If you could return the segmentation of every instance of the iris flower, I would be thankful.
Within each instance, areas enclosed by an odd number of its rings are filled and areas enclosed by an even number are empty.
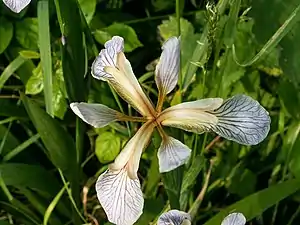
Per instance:
[[[3,0],[4,4],[11,10],[16,13],[20,13],[31,1],[32,0]]]
[[[97,128],[103,127],[114,121],[135,121],[144,123],[136,133],[128,142],[112,164],[110,164],[108,170],[99,177],[96,183],[96,189],[98,198],[107,215],[109,221],[118,225],[132,225],[142,214],[144,201],[137,173],[141,156],[148,144],[154,129],[158,130],[162,138],[161,146],[158,150],[159,168],[161,173],[170,171],[186,163],[189,158],[191,151],[185,144],[170,136],[163,129],[163,125],[182,129],[189,132],[200,133],[212,131],[225,138],[242,144],[251,145],[257,144],[265,138],[269,130],[270,120],[268,113],[258,102],[245,95],[237,95],[225,101],[220,98],[210,98],[189,102],[182,103],[162,110],[164,99],[176,86],[178,79],[180,60],[180,39],[175,37],[170,38],[163,44],[160,59],[155,71],[155,80],[159,92],[156,108],[144,92],[134,74],[130,63],[124,55],[124,41],[122,37],[114,36],[111,40],[107,41],[92,66],[92,74],[94,78],[108,82],[122,98],[142,115],[138,117],[132,117],[112,109],[102,104],[74,103],[70,105],[75,114],[87,123]]]
[[[162,214],[158,219],[158,221],[157,225],[191,225],[191,218],[189,214],[185,212],[177,210],[171,210],[167,212]],[[246,221],[246,219],[242,213],[231,213],[223,219],[221,225],[245,225]]]

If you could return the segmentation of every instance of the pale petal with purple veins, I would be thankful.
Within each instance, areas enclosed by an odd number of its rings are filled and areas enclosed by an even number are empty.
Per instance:
[[[82,103],[71,103],[70,106],[74,113],[79,117],[85,122],[96,128],[100,128],[105,126],[112,122],[117,121],[123,114],[104,105],[100,104],[92,104],[86,103],[80,102]]]
[[[11,10],[16,13],[20,13],[31,1],[32,0],[3,0],[4,4]]]
[[[162,142],[157,154],[159,161],[159,169],[160,173],[168,172],[186,163],[190,156],[191,152],[191,150],[185,145],[178,140],[172,137],[167,137],[163,138]]]
[[[108,170],[101,175],[100,176],[97,181],[96,184],[97,197],[107,216],[109,221],[117,225],[131,225],[135,223],[141,215],[143,211],[143,207],[144,203],[143,194],[141,190],[140,183],[138,179],[132,179],[128,176],[126,168],[119,171],[112,171]]]
[[[176,210],[171,210],[167,212],[162,214],[158,219],[157,225],[191,225],[191,216],[187,213],[182,211]]]
[[[213,127],[212,130],[221,136],[229,140],[235,141],[241,144],[251,145],[255,145],[259,143],[265,139],[269,131],[270,127],[270,120],[269,113],[255,100],[248,96],[244,95],[237,95],[227,100],[217,109],[212,112],[218,119],[217,126]]]
[[[241,213],[232,213],[230,214],[226,217],[224,219],[221,224],[222,225],[244,225],[246,224],[246,220],[245,216]]]
[[[92,74],[95,78],[109,82],[118,94],[134,108],[144,116],[151,117],[155,116],[155,111],[152,103],[148,97],[146,96],[132,70],[131,64],[126,58],[123,52],[124,44],[123,38],[115,36],[105,44],[106,49],[101,50],[100,54],[95,60],[92,66]]]
[[[180,39],[176,37],[171,37],[163,44],[162,49],[163,50],[158,64],[157,64],[155,72],[155,79],[157,86],[159,90],[162,94],[163,96],[166,95],[172,91],[175,87],[178,81],[179,70],[180,66]]]

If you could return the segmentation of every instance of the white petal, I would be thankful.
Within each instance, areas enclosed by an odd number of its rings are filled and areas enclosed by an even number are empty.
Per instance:
[[[218,117],[218,122],[217,126],[213,128],[213,131],[229,140],[233,140],[241,144],[254,145],[259,143],[265,139],[269,131],[270,127],[270,118],[268,112],[255,100],[250,97],[243,95],[237,95],[225,101],[220,108],[217,109],[212,113]]]
[[[93,63],[92,68],[92,74],[94,78],[106,81],[108,77],[112,76],[104,71],[105,66],[116,67],[117,61],[117,57],[118,53],[123,52],[124,48],[124,40],[123,38],[118,36],[114,36],[111,40],[107,41],[104,46],[106,48],[100,51],[99,56],[98,56]]]
[[[221,224],[222,225],[245,225],[246,221],[246,220],[245,216],[241,213],[232,213],[230,214],[226,217],[224,219]]]
[[[10,9],[14,12],[17,13],[21,12],[31,1],[32,0],[3,0],[4,4]]]
[[[176,210],[171,210],[167,212],[162,214],[158,219],[158,221],[157,225],[190,225],[191,223],[191,216],[187,213],[182,211]]]
[[[131,225],[135,223],[142,214],[144,202],[143,195],[141,190],[140,183],[138,179],[131,179],[127,174],[127,169],[121,169],[123,170],[113,172],[108,170],[99,177],[96,184],[97,197],[101,205],[105,211],[109,221],[117,225]]]
[[[180,41],[179,39],[175,37],[171,37],[163,44],[162,49],[163,50],[160,59],[159,63],[157,64],[155,74],[156,74],[155,79],[157,85],[159,90],[160,91],[165,95],[171,92],[175,87],[178,81],[178,77],[180,65]]]
[[[149,116],[153,117],[155,115],[155,111],[153,105],[148,97],[146,96],[138,82],[138,81],[133,72],[130,62],[126,58],[123,52],[124,41],[123,38],[115,36],[109,41],[105,45],[106,49],[101,50],[100,54],[95,60],[92,66],[92,74],[95,78],[103,80],[109,82],[118,94],[134,108],[144,116]]]
[[[152,135],[155,125],[152,121],[148,121],[150,122],[145,123],[129,141],[121,152],[117,157],[114,162],[109,166],[110,170],[115,170],[117,171],[123,168],[127,165],[128,174],[132,179],[137,178],[137,173],[139,165],[140,158],[143,151],[147,146],[149,142]]]
[[[159,169],[160,173],[168,172],[186,163],[190,156],[191,150],[185,145],[178,140],[172,137],[168,136],[162,140],[162,142],[157,154],[159,161]]]
[[[79,117],[85,122],[97,128],[103,127],[107,125],[111,122],[118,120],[122,115],[121,113],[101,104],[78,103],[71,103],[70,106],[74,113]]]
[[[217,117],[207,110],[213,110],[217,108],[222,104],[223,100],[220,98],[211,98],[190,102],[182,103],[169,108],[165,110],[161,113],[157,119],[157,122],[165,126],[169,126],[179,128],[190,132],[201,133],[207,131],[211,131],[216,125],[218,121]]]

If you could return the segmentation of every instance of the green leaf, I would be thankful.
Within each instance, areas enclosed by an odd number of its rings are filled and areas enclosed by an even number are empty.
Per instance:
[[[217,215],[212,218],[207,222],[203,225],[212,225],[221,224],[222,220],[230,213],[234,211],[243,213],[247,220],[250,220],[257,216],[261,216],[264,211],[277,203],[282,200],[286,198],[300,189],[300,179],[293,179],[272,186],[260,191],[253,194],[231,205],[217,214]]]
[[[28,59],[38,59],[40,58],[40,54],[38,52],[34,51],[26,50],[22,50],[24,51],[20,51],[19,53],[23,58]]]
[[[300,66],[297,62],[300,56],[298,51],[294,50],[299,48],[300,34],[300,26],[299,22],[300,18],[300,5],[298,0],[275,1],[269,0],[258,0],[252,2],[252,8],[250,14],[255,20],[254,32],[256,37],[260,44],[264,44],[278,29],[283,30],[282,25],[291,15],[293,17],[290,21],[291,26],[288,27],[289,33],[283,38],[279,44],[282,50],[280,57],[280,65],[282,66],[283,72],[291,78],[295,82],[299,85],[300,83]],[[266,10],[273,13],[266,14]]]
[[[74,177],[78,176],[77,172],[76,159],[76,153],[75,144],[72,138],[66,130],[61,126],[59,122],[52,118],[42,109],[38,105],[21,93],[21,98],[29,116],[35,127],[40,135],[42,140],[48,151],[49,156],[53,164],[64,172],[69,180],[72,181]]]
[[[6,154],[11,150],[15,148],[19,145],[19,142],[17,138],[10,132],[9,132],[5,126],[1,125],[0,126],[0,142],[2,142],[3,138],[6,136],[6,138],[5,143],[2,150],[1,155],[5,155]],[[7,131],[8,131],[8,134],[6,135]]]
[[[27,115],[25,109],[21,106],[17,105],[17,103],[18,102],[7,99],[0,99],[0,116],[5,116],[10,117],[8,116],[23,118],[27,118]]]
[[[96,30],[94,34],[96,40],[101,44],[103,44],[114,36],[117,35],[123,37],[124,39],[125,52],[130,52],[134,50],[139,47],[143,46],[141,42],[139,40],[133,28],[127,25],[119,23],[115,23],[107,27],[102,30]]]
[[[1,89],[5,83],[15,71],[21,67],[26,61],[27,60],[20,56],[18,56],[6,67],[0,76],[0,91]]]
[[[39,42],[41,58],[41,63],[43,74],[44,92],[44,96],[46,108],[47,113],[53,117],[54,115],[54,111],[52,101],[53,103],[52,84],[52,65],[51,46],[49,22],[49,1],[47,0],[42,0],[38,2],[38,22],[39,24],[38,29],[39,33],[38,38],[39,36]]]
[[[61,32],[65,40],[65,44],[61,45],[62,53],[62,60],[63,74],[65,82],[67,92],[70,102],[81,101],[85,101],[86,96],[85,91],[85,87],[84,76],[86,72],[86,59],[85,44],[81,19],[77,1],[73,0],[66,0],[62,1],[54,0],[55,4],[59,23]]]
[[[66,111],[67,111],[67,103],[65,94],[63,89],[64,87],[64,81],[62,75],[60,76],[57,72],[53,79],[53,94],[52,103],[54,110],[54,115],[61,119],[63,119]]]
[[[84,16],[87,22],[87,23],[91,23],[90,22],[93,18],[95,12],[96,6],[96,2],[97,4],[96,0],[80,0],[78,1]]]
[[[38,190],[46,194],[55,195],[59,190],[59,184],[56,178],[48,171],[42,167],[37,165],[32,165],[16,163],[5,163],[0,165],[0,169],[2,178],[7,186],[13,186],[17,188],[20,187],[26,187],[30,188],[34,190]]]
[[[39,63],[37,67],[32,71],[32,75],[27,82],[25,86],[25,93],[28,94],[35,95],[41,93],[44,87],[43,78],[42,70],[41,65],[41,63]]]
[[[162,178],[165,190],[166,190],[171,207],[172,208],[176,209],[180,209],[180,204],[179,200],[180,200],[181,187],[183,178],[183,174],[184,166],[181,166],[169,172],[165,173],[162,174]]]
[[[17,22],[16,23],[16,38],[20,45],[26,49],[35,50],[39,49],[38,48],[38,22],[37,18],[26,18],[22,20]]]
[[[299,107],[298,107],[300,104],[300,97],[299,90],[296,88],[295,83],[293,83],[285,79],[282,79],[279,86],[278,91],[279,97],[285,108],[288,113],[293,117],[299,119],[300,117]]]
[[[0,54],[2,54],[6,49],[9,45],[10,42],[13,36],[13,24],[9,21],[4,18],[5,17],[0,17]]]
[[[192,164],[188,170],[184,175],[182,184],[181,193],[188,191],[189,188],[194,184],[197,177],[203,168],[205,164],[205,160],[204,160],[203,156],[199,155],[197,155],[194,159]]]
[[[119,154],[121,147],[121,140],[119,136],[114,133],[109,132],[105,132],[103,133],[102,133],[97,137],[95,145],[95,153],[99,161],[104,164],[113,161],[118,154]]]

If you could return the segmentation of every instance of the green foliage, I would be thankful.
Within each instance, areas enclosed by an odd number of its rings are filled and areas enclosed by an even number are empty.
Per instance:
[[[127,141],[140,128],[140,123],[113,123],[104,128],[95,129],[87,125],[70,110],[69,104],[73,102],[91,102],[103,104],[132,116],[140,116],[119,97],[107,83],[92,78],[90,68],[95,58],[108,40],[117,35],[124,37],[126,55],[144,90],[155,103],[157,91],[154,79],[154,70],[160,55],[162,43],[172,36],[181,35],[181,65],[180,77],[176,90],[167,96],[166,105],[174,105],[186,101],[212,97],[226,98],[241,93],[251,96],[261,103],[269,112],[272,120],[271,129],[267,138],[257,146],[243,146],[210,134],[196,135],[171,129],[166,130],[170,135],[178,138],[192,149],[192,156],[186,164],[170,172],[159,174],[157,152],[162,139],[156,130],[148,147],[142,155],[138,175],[141,182],[145,201],[143,213],[136,225],[155,224],[160,213],[171,208],[192,212],[194,224],[219,225],[227,214],[234,211],[243,213],[251,224],[300,224],[299,196],[300,152],[300,66],[299,61],[300,55],[300,6],[297,0],[276,1],[268,0],[243,1],[239,0],[219,0],[207,5],[195,0],[186,1],[160,0],[142,1],[52,0],[31,1],[27,9],[18,14],[12,13],[0,1],[0,206],[0,225],[15,224],[87,224],[96,221],[109,224],[96,196],[95,183],[99,176],[118,155]]]

